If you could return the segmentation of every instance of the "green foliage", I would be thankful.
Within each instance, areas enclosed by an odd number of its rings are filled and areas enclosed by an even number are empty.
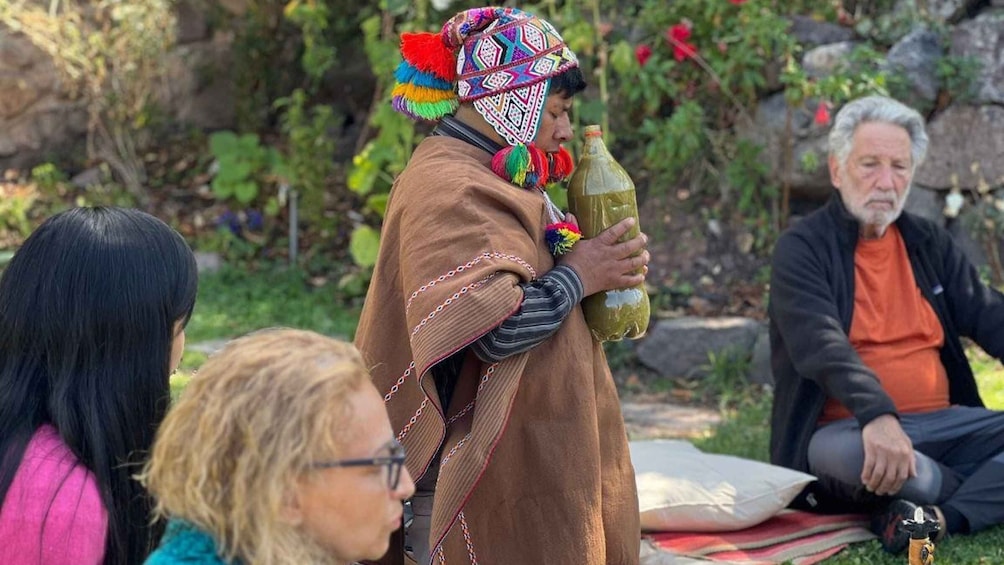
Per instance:
[[[261,250],[261,246],[258,242],[243,238],[234,233],[226,226],[219,226],[213,231],[208,231],[200,234],[193,247],[204,252],[217,253],[229,263],[245,264],[257,258]]]
[[[748,112],[765,85],[764,69],[795,50],[794,40],[786,31],[789,24],[783,15],[754,1],[738,5],[727,2],[707,2],[703,0],[684,0],[668,3],[653,0],[643,4],[637,19],[647,30],[648,40],[644,42],[652,49],[652,56],[645,64],[627,71],[622,88],[633,90],[656,86],[663,95],[661,103],[677,106],[688,100],[699,101],[704,107],[711,127],[724,127],[733,123],[744,112]],[[636,73],[641,76],[638,82],[629,79]],[[689,36],[683,40],[677,39],[679,32]]]
[[[973,205],[966,208],[960,216],[962,225],[982,246],[989,262],[988,277],[991,282],[998,286],[1004,284],[1004,266],[1001,262],[1001,239],[1004,234],[1004,195],[999,191],[993,191],[981,174],[976,188],[973,192]],[[975,174],[979,174],[979,162],[974,162],[970,168]],[[953,191],[959,191],[956,186]]]
[[[66,174],[50,161],[36,166],[31,169],[31,178],[43,192],[53,193],[57,192],[61,185],[68,180]]]
[[[759,251],[767,248],[773,239],[774,226],[771,215],[771,204],[778,196],[777,187],[770,183],[768,166],[760,156],[762,148],[749,140],[741,139],[733,145],[728,146],[731,150],[725,172],[730,189],[736,193],[735,211],[754,235],[754,249]]]
[[[820,156],[814,151],[810,151],[803,153],[800,159],[800,166],[803,172],[809,173],[815,171],[818,167],[820,163]]]
[[[874,94],[890,96],[888,84],[890,80],[890,72],[880,67],[881,55],[869,45],[859,45],[854,48],[849,58],[836,67],[833,73],[820,79],[811,79],[793,56],[788,57],[781,75],[781,81],[786,87],[784,92],[787,102],[794,107],[800,106],[810,99],[825,101],[838,106],[854,98]],[[896,85],[902,84],[902,79],[895,74]]]
[[[301,66],[308,77],[313,81],[318,81],[336,62],[336,49],[334,44],[329,42],[325,35],[331,19],[331,14],[327,3],[322,0],[291,0],[284,9],[284,14],[289,21],[300,27],[302,33],[303,51],[301,58]]]
[[[377,133],[354,158],[347,180],[348,188],[366,200],[365,209],[381,219],[385,211],[389,192],[394,179],[405,167],[417,141],[414,125],[407,117],[393,110],[389,103],[393,72],[400,60],[397,50],[397,37],[386,34],[381,24],[381,16],[374,16],[363,21],[364,47],[375,75],[379,77],[377,88],[384,92],[385,102],[374,108],[369,117],[369,124]],[[379,242],[379,231],[368,225],[357,225],[351,236],[350,252],[357,265],[367,267],[374,263]]]
[[[247,0],[245,13],[231,24],[234,37],[233,49],[234,63],[230,69],[220,69],[219,72],[231,73],[236,95],[234,104],[238,131],[256,131],[264,125],[273,122],[273,101],[289,93],[300,80],[302,72],[294,62],[295,53],[290,54],[288,46],[295,43],[299,29],[284,16],[284,3],[274,0]]]
[[[916,23],[916,18],[904,12],[890,11],[886,13],[879,14],[873,17],[868,17],[858,20],[854,28],[860,36],[880,45],[891,46],[908,34],[914,27]]]
[[[758,157],[759,149],[749,142],[740,142],[735,131],[750,126],[758,99],[769,87],[765,70],[780,67],[785,60],[793,60],[799,48],[787,30],[790,22],[783,16],[806,6],[785,5],[779,2],[750,1],[737,5],[726,1],[681,0],[669,3],[652,0],[643,2],[636,18],[646,33],[636,47],[651,55],[626,60],[616,38],[610,40],[621,55],[611,67],[618,80],[614,97],[627,109],[616,116],[618,131],[634,131],[623,135],[623,144],[644,148],[644,164],[650,177],[650,196],[661,196],[666,188],[687,186],[698,195],[712,197],[715,216],[736,216],[755,229],[758,246],[768,248],[776,222],[777,188],[766,182],[768,171]]]
[[[352,257],[356,264],[362,267],[373,267],[376,262],[379,248],[380,238],[379,232],[375,229],[366,225],[362,225],[355,229],[351,236],[349,250]]]
[[[258,135],[251,133],[238,135],[231,131],[219,131],[209,137],[209,149],[217,160],[218,170],[210,185],[215,195],[223,201],[231,200],[245,206],[255,202],[263,192],[267,177],[276,168],[281,168],[281,157],[275,149],[261,144]]]
[[[746,400],[755,387],[749,383],[747,376],[750,366],[750,356],[748,352],[738,348],[729,348],[717,353],[713,351],[708,353],[709,363],[702,368],[706,374],[700,381],[701,397],[705,399],[717,399],[720,409],[725,410]]]
[[[976,95],[977,78],[982,69],[980,61],[974,57],[968,56],[946,55],[939,59],[936,68],[936,75],[941,84],[943,92],[952,100],[962,103],[972,102]]]
[[[286,145],[284,159],[277,160],[276,174],[284,179],[299,192],[304,216],[318,226],[327,227],[327,222],[325,200],[329,179],[335,172],[334,162],[335,142],[329,133],[335,126],[336,119],[330,106],[321,104],[307,108],[307,94],[301,89],[297,89],[291,96],[277,100],[276,107],[283,110],[280,122]]]
[[[218,272],[200,275],[199,293],[193,316],[186,330],[187,340],[191,344],[209,340],[233,337],[262,328],[281,326],[308,329],[328,335],[337,335],[350,340],[354,334],[360,309],[358,304],[344,299],[331,282],[324,281],[318,284],[301,270],[286,268],[280,265],[262,265],[260,270],[254,271],[243,268],[225,267]]]
[[[38,192],[34,185],[28,184],[10,184],[0,183],[0,236],[3,236],[3,232],[11,230],[18,236],[16,239],[20,239],[29,235],[32,229],[29,219],[29,211],[38,197]],[[0,244],[7,238],[0,237]]]
[[[676,107],[671,117],[665,118],[646,118],[638,132],[648,139],[645,150],[645,162],[650,171],[665,178],[673,178],[695,165],[708,146],[704,124],[705,118],[705,111],[697,101],[689,100]]]
[[[737,403],[724,411],[721,423],[706,437],[696,439],[693,444],[704,452],[732,455],[765,462],[769,461],[769,434],[772,397],[770,391],[763,388],[754,388]]]

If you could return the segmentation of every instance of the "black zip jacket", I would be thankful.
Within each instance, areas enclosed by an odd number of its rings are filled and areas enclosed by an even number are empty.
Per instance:
[[[875,374],[864,364],[848,340],[854,305],[854,255],[860,224],[845,208],[837,192],[826,205],[793,225],[780,236],[773,254],[769,304],[771,359],[775,387],[771,421],[770,455],[772,463],[808,473],[807,450],[827,396],[835,397],[857,418],[861,427],[882,414],[897,414],[893,402],[881,387]],[[982,283],[977,272],[945,230],[926,219],[903,212],[896,222],[906,246],[916,283],[938,317],[946,334],[940,356],[948,374],[950,402],[957,405],[984,406],[959,337],[969,337],[995,358],[1004,358],[1004,295]],[[848,505],[826,493],[819,483],[812,483],[792,502],[794,507],[837,512],[849,511]]]

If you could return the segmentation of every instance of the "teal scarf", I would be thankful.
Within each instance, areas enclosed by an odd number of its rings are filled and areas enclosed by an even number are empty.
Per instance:
[[[216,544],[212,537],[200,530],[191,523],[181,520],[173,519],[168,524],[164,535],[159,546],[145,561],[145,565],[172,565],[176,564],[197,565],[241,565],[239,560],[231,563],[223,560],[218,554]]]

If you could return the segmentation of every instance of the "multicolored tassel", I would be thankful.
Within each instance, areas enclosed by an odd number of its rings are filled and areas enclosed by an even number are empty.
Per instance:
[[[492,163],[492,170],[500,177],[522,188],[532,188],[541,189],[549,182],[553,182],[553,177],[550,172],[552,159],[543,151],[533,144],[528,145],[520,143],[513,146],[508,146],[502,149],[493,156]],[[570,154],[568,158],[571,161]]]
[[[395,71],[396,83],[392,93],[392,105],[394,109],[416,120],[435,121],[456,111],[459,106],[459,100],[455,92],[453,83],[456,79],[456,57],[452,48],[444,44],[441,33],[404,33],[401,37],[401,51],[403,59]]]
[[[573,158],[571,154],[564,146],[560,146],[557,152],[548,154],[550,165],[549,183],[551,183],[563,181],[570,176],[573,170],[574,166]]]
[[[564,254],[571,250],[575,243],[581,239],[581,232],[578,227],[574,224],[566,222],[560,222],[547,225],[545,231],[545,238],[548,246],[552,254],[556,256]]]
[[[421,72],[430,74],[450,83],[456,81],[456,57],[452,49],[444,43],[441,33],[419,32],[417,33],[402,33],[401,38],[401,52],[404,60]]]

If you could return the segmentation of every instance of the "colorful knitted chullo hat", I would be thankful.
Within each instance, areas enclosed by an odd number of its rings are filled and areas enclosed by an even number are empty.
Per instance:
[[[552,77],[578,66],[577,58],[550,23],[516,8],[487,7],[472,9],[459,13],[445,23],[440,33],[403,33],[401,47],[403,59],[395,74],[397,83],[393,91],[393,108],[415,119],[436,121],[455,112],[461,102],[471,102],[476,110],[509,145],[494,157],[492,167],[496,173],[517,185],[527,188],[542,188],[547,182],[563,178],[571,172],[572,158],[564,148],[550,158],[532,144],[537,132]]]

